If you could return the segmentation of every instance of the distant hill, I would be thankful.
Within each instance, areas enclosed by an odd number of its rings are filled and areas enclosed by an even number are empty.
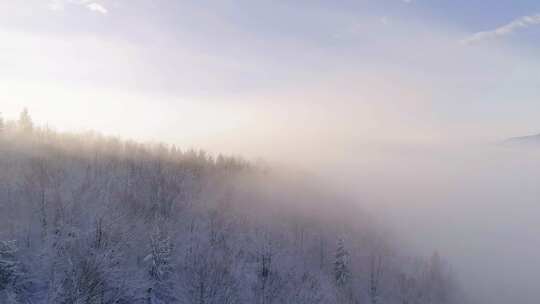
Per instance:
[[[516,145],[525,146],[536,147],[540,147],[540,134],[539,134],[534,135],[509,138],[502,143],[505,145],[511,145],[518,146]]]

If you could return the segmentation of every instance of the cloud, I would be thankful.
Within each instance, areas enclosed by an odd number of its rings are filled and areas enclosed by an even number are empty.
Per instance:
[[[85,6],[92,11],[94,11],[105,15],[109,12],[108,11],[103,5],[93,2],[95,3],[90,3]]]
[[[494,39],[511,34],[516,31],[521,29],[525,29],[535,25],[540,25],[540,14],[534,14],[536,15],[524,16],[519,18],[507,24],[492,30],[479,32],[472,35],[460,41],[464,44],[471,44],[476,43],[481,41]]]
[[[108,14],[108,9],[104,5],[94,2],[90,0],[52,0],[49,2],[48,9],[55,11],[64,11],[68,5],[75,5],[82,6],[86,8],[91,11],[105,15]]]

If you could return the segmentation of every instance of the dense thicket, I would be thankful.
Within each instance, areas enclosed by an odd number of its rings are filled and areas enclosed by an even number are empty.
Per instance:
[[[273,171],[234,158],[214,157],[198,151],[182,151],[172,146],[143,144],[90,134],[63,134],[34,126],[28,113],[24,112],[18,122],[0,121],[0,303],[100,303],[171,303],[216,304],[238,303],[261,304],[286,303],[382,303],[395,304],[464,303],[444,264],[437,255],[426,260],[404,256],[394,241],[377,225],[347,202],[322,190],[319,186],[280,178]]]

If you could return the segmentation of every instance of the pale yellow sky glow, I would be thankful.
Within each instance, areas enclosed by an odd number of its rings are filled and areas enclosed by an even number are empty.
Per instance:
[[[147,50],[126,42],[109,40],[93,35],[65,39],[55,34],[40,35],[18,31],[0,31],[0,38],[7,42],[0,62],[9,72],[0,73],[0,98],[4,115],[8,118],[14,118],[26,106],[39,124],[47,124],[59,130],[77,131],[96,130],[107,134],[144,140],[163,141],[180,145],[254,157],[278,158],[291,152],[283,149],[276,151],[275,146],[294,147],[295,152],[306,152],[312,150],[330,150],[339,145],[356,145],[356,141],[376,142],[401,139],[406,135],[409,140],[430,140],[436,137],[426,126],[429,122],[417,119],[426,114],[430,96],[430,92],[395,76],[380,77],[369,72],[331,71],[301,81],[300,86],[290,85],[279,90],[264,88],[246,93],[224,93],[184,94],[145,88],[148,83],[160,78],[152,64],[157,58],[148,58]],[[197,72],[198,66],[212,64],[223,65],[211,57],[180,51],[177,59],[187,65],[180,67],[179,74],[164,71],[166,76],[177,77],[179,85],[202,78],[214,82],[213,77],[224,79],[219,73],[202,75]],[[400,133],[394,132],[395,125],[400,125]],[[163,54],[172,55],[166,49]],[[191,72],[186,74],[182,67]],[[237,64],[225,64],[230,67]]]
[[[1,87],[3,96],[2,109],[7,118],[16,118],[19,112],[25,107],[29,108],[35,120],[40,124],[46,124],[61,131],[80,131],[97,130],[106,134],[128,137],[145,140],[163,140],[173,143],[189,144],[190,140],[208,137],[240,127],[250,116],[241,109],[211,106],[207,103],[176,99],[168,100],[161,98],[132,95],[121,92],[103,90],[96,92],[88,88],[75,88],[71,89],[37,84],[18,84],[2,83]]]
[[[427,143],[457,139],[493,141],[517,134],[526,134],[535,130],[535,110],[540,109],[532,91],[515,91],[508,83],[525,83],[524,88],[533,87],[534,75],[516,68],[538,66],[529,52],[502,45],[494,51],[487,45],[466,46],[460,43],[465,33],[439,24],[429,28],[420,22],[409,22],[405,28],[402,20],[393,18],[391,23],[380,24],[380,16],[354,16],[341,11],[314,10],[309,12],[292,11],[287,13],[300,14],[313,28],[299,30],[316,31],[326,34],[314,40],[303,32],[298,36],[254,34],[250,28],[194,5],[184,18],[174,18],[178,25],[163,23],[166,15],[157,2],[151,5],[137,2],[128,7],[123,2],[103,1],[101,12],[87,8],[88,1],[55,1],[57,9],[51,10],[47,3],[32,1],[25,4],[0,3],[4,13],[0,29],[0,110],[9,118],[14,118],[23,107],[28,107],[38,123],[47,123],[60,130],[96,130],[109,134],[145,140],[163,140],[168,142],[251,156],[267,156],[274,145],[294,143],[303,150],[324,149],[337,145],[350,148],[370,143]],[[371,41],[367,49],[361,39]],[[318,23],[324,15],[328,22]]]

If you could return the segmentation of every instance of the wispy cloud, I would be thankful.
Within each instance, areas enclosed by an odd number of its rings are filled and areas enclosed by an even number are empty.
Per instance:
[[[108,11],[103,5],[93,2],[86,5],[86,7],[92,11],[94,11],[105,15],[106,13],[107,15]]]
[[[48,6],[50,10],[57,11],[64,11],[68,5],[75,5],[82,6],[86,8],[91,11],[105,15],[108,14],[108,9],[103,5],[99,3],[88,0],[51,0]]]
[[[492,30],[486,31],[478,32],[460,41],[464,44],[471,44],[476,43],[481,41],[494,39],[511,34],[516,31],[521,29],[525,29],[535,25],[540,25],[540,13],[535,15],[525,16],[521,17],[507,24]]]

